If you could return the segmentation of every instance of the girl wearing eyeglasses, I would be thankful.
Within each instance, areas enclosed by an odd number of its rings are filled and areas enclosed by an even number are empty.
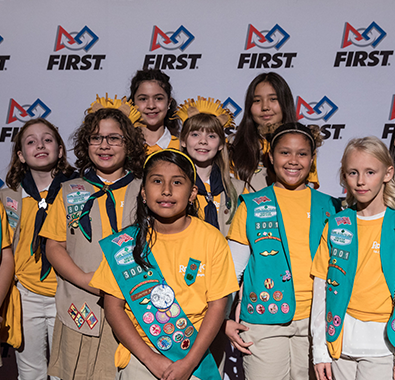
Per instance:
[[[57,313],[49,373],[64,380],[79,379],[114,379],[116,373],[113,358],[117,345],[110,328],[105,320],[99,290],[88,285],[103,256],[98,241],[103,238],[114,233],[131,224],[131,218],[141,181],[142,167],[145,158],[144,138],[140,128],[135,128],[124,112],[114,108],[102,108],[88,115],[73,137],[76,165],[80,172],[81,178],[64,183],[54,203],[40,235],[48,238],[47,245],[48,258],[58,273],[58,286],[56,295]]]

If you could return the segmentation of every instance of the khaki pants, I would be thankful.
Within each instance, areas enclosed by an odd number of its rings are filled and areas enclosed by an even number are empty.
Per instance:
[[[240,335],[245,342],[254,342],[249,348],[252,354],[243,356],[243,363],[245,374],[247,380],[291,380],[300,380],[315,379],[310,357],[309,318],[298,321],[292,321],[291,323],[282,325],[260,325],[241,322],[250,329]]]
[[[123,369],[118,369],[117,374],[115,379],[118,380],[156,380],[157,378],[148,370],[146,366],[142,363],[132,354],[129,362],[127,366]],[[198,378],[192,375],[189,380],[199,380]],[[154,347],[152,351],[158,352]],[[205,379],[200,379],[203,380]]]
[[[343,355],[338,359],[332,361],[332,369],[334,380],[377,380],[393,380],[393,355],[390,355],[382,357],[352,357]]]

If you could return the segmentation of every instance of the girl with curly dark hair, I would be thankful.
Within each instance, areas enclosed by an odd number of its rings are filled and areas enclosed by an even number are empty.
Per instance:
[[[58,287],[56,295],[57,311],[52,352],[48,372],[65,380],[78,378],[91,379],[115,379],[115,368],[111,357],[115,351],[117,344],[105,319],[98,289],[92,288],[89,284],[94,271],[98,268],[102,258],[102,253],[97,241],[114,233],[131,224],[137,196],[140,188],[142,168],[145,157],[144,138],[140,128],[135,128],[129,118],[117,108],[102,108],[85,116],[83,124],[77,129],[73,136],[76,165],[80,172],[80,177],[64,184],[43,227],[41,234],[48,239],[47,244],[48,257],[58,274]]]
[[[144,135],[146,144],[148,149],[147,154],[166,148],[179,149],[178,131],[179,127],[178,120],[172,119],[177,107],[177,103],[173,96],[169,76],[157,69],[148,69],[146,70],[139,70],[131,80],[130,93],[128,100],[133,102],[140,112],[145,126],[142,130]]]

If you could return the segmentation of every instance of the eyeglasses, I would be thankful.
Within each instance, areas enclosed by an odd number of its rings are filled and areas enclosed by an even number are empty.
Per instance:
[[[88,137],[88,141],[90,145],[101,145],[105,138],[109,146],[122,146],[123,144],[124,137],[122,135],[116,134],[111,134],[106,136],[98,135],[92,135]]]

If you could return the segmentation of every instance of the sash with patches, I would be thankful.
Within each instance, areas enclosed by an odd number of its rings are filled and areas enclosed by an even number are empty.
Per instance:
[[[135,245],[135,240],[138,230],[136,226],[131,226],[116,234],[107,237],[99,242],[117,282],[126,300],[139,324],[156,349],[172,361],[176,361],[185,357],[196,338],[198,332],[188,318],[177,301],[173,289],[167,284],[153,255],[147,246],[149,253],[147,257],[153,267],[146,271],[134,262],[133,253]],[[212,354],[207,350],[200,363],[193,374],[201,380],[220,380],[221,378]]]
[[[335,342],[338,338],[342,329],[345,316],[351,296],[358,262],[358,232],[356,212],[353,208],[348,208],[329,220],[328,237],[327,242],[330,254],[329,264],[327,278],[326,303],[326,340],[330,343]],[[394,261],[393,242],[395,238],[395,211],[387,207],[385,214],[381,231],[380,256],[384,276],[391,295],[395,296],[395,268]],[[393,312],[388,322],[386,331],[390,343],[395,347],[395,316]]]
[[[241,305],[241,319],[247,322],[257,324],[277,324],[290,322],[293,318],[296,306],[295,294],[289,250],[284,224],[280,208],[272,185],[254,193],[241,195],[240,199],[245,202],[247,210],[246,232],[251,246],[252,253],[244,274],[244,287]],[[310,230],[310,252],[313,259],[318,247],[322,232],[330,214],[334,214],[341,204],[329,196],[311,189]]]

